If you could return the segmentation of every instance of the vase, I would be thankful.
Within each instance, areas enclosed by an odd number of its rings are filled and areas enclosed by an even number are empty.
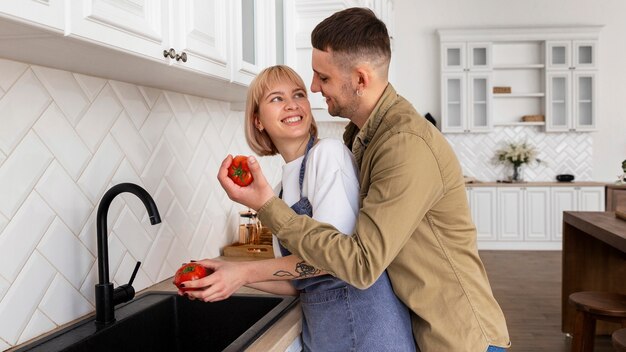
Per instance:
[[[521,165],[514,164],[513,167],[513,174],[511,178],[511,182],[523,182],[522,171],[522,165],[520,164]]]

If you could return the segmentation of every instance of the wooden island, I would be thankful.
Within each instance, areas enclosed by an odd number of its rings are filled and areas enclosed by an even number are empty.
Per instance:
[[[577,212],[565,211],[563,215],[562,284],[562,331],[571,334],[573,330],[575,314],[575,308],[568,303],[568,298],[571,293],[582,291],[602,291],[626,294],[626,221],[616,218],[614,212]],[[620,326],[619,325],[598,320],[596,334],[609,334]]]

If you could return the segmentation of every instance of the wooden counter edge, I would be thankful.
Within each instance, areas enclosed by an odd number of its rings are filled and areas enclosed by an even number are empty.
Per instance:
[[[593,237],[625,253],[626,253],[626,222],[616,217],[614,212],[591,212],[569,211],[564,211],[563,216],[563,222],[570,224],[583,231]],[[594,220],[593,222],[589,220]]]

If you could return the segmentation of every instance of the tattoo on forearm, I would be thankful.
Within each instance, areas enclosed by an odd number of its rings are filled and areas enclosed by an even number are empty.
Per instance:
[[[320,273],[321,271],[303,261],[296,264],[295,269],[295,274],[291,272],[284,270],[280,270],[274,273],[273,276],[284,277],[291,277],[296,279],[309,277],[314,276]]]

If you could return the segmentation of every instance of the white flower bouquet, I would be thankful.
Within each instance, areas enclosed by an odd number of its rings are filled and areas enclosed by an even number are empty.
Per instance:
[[[529,164],[535,161],[538,165],[543,162],[537,157],[538,152],[535,147],[525,142],[508,142],[506,146],[496,151],[494,162],[498,164],[512,164],[514,173],[511,180],[515,182],[520,181],[521,177],[519,168],[524,164]]]

